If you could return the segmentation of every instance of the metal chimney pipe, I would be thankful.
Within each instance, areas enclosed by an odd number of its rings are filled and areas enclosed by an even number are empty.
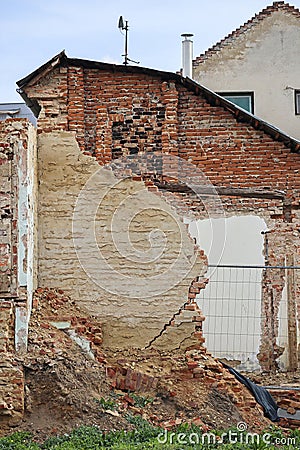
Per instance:
[[[181,35],[184,39],[182,42],[182,73],[183,77],[187,77],[192,78],[192,71],[193,49],[193,42],[190,38],[194,35],[190,33],[185,33]]]

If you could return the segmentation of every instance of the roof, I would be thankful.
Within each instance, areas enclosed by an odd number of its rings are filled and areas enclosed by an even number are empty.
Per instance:
[[[208,58],[217,53],[229,45],[230,45],[238,38],[242,35],[247,33],[251,29],[259,24],[263,20],[268,17],[276,11],[285,11],[292,14],[300,19],[300,13],[299,9],[283,1],[276,1],[271,5],[266,7],[260,12],[254,16],[245,23],[218,42],[207,50],[202,54],[195,58],[193,62],[193,66],[194,68],[205,62]]]
[[[0,120],[4,120],[7,118],[26,118],[34,125],[36,125],[36,119],[32,112],[25,103],[0,103]]]
[[[38,102],[34,99],[30,99],[26,93],[26,88],[34,84],[56,67],[61,66],[67,67],[69,66],[103,70],[109,70],[113,72],[121,72],[148,75],[154,77],[158,77],[164,80],[177,82],[196,94],[204,97],[212,106],[220,106],[233,114],[237,121],[248,123],[254,128],[263,131],[277,141],[281,141],[294,152],[300,153],[300,141],[287,135],[282,131],[252,114],[239,107],[228,100],[194,81],[189,78],[185,78],[178,74],[172,72],[168,72],[137,66],[123,65],[119,65],[75,58],[69,58],[63,51],[16,83],[19,87],[18,91],[25,101],[37,117],[40,109]]]

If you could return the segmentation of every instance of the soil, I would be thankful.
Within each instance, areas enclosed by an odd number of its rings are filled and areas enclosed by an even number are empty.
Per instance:
[[[216,428],[220,429],[235,425],[243,420],[241,415],[228,396],[214,388],[208,390],[206,386],[191,380],[177,382],[175,387],[170,379],[166,385],[160,383],[154,391],[138,394],[128,393],[111,388],[105,376],[105,370],[103,366],[87,357],[81,350],[73,346],[66,355],[51,359],[44,357],[38,361],[31,362],[27,360],[26,365],[26,412],[22,422],[17,429],[29,431],[40,441],[52,434],[60,434],[69,433],[72,428],[82,425],[96,425],[104,431],[120,429],[132,429],[131,425],[126,418],[127,414],[140,415],[155,425],[171,428],[181,423],[192,422],[202,426],[204,430]],[[141,407],[140,402],[148,403]]]
[[[202,426],[204,430],[216,428],[223,429],[237,424],[243,420],[241,415],[228,396],[214,388],[208,391],[205,386],[188,380],[176,384],[176,395],[173,396],[165,386],[159,385],[156,391],[139,394],[133,394],[120,391],[111,388],[106,379],[103,367],[88,358],[74,347],[68,356],[56,361],[40,362],[26,367],[26,412],[22,423],[18,426],[18,430],[30,431],[39,441],[52,434],[60,434],[69,433],[72,428],[82,425],[96,425],[104,431],[120,429],[131,429],[132,427],[126,418],[127,414],[139,415],[156,425],[167,428],[190,421]],[[141,407],[139,402],[150,402]],[[102,406],[101,401],[107,404],[107,408]]]
[[[240,393],[247,389],[229,379],[234,391],[218,389],[218,381],[223,377],[222,368],[216,369],[218,362],[207,353],[203,357],[205,375],[203,379],[182,377],[183,369],[188,372],[185,355],[149,349],[144,351],[135,349],[115,351],[104,349],[99,345],[99,324],[89,317],[89,330],[97,330],[97,346],[92,348],[96,357],[89,351],[85,351],[73,340],[66,329],[60,329],[50,324],[57,320],[67,320],[78,325],[87,322],[81,310],[62,293],[49,291],[45,293],[41,291],[35,301],[30,324],[28,352],[20,359],[25,371],[25,414],[22,422],[14,430],[25,430],[31,432],[37,440],[43,440],[50,435],[68,433],[75,427],[82,425],[95,425],[104,431],[121,429],[128,430],[133,428],[127,415],[140,415],[154,425],[169,428],[182,423],[194,423],[206,431],[210,429],[226,429],[239,423],[245,421],[245,410],[249,429],[260,430],[271,423],[263,417],[261,407],[255,405],[240,405]],[[107,366],[129,367],[150,376],[159,378],[158,384],[151,390],[135,393],[117,390],[112,384],[106,373]],[[206,372],[210,383],[205,382]],[[249,392],[245,397],[249,399]]]
[[[101,409],[99,402],[101,398],[109,398],[111,391],[105,379],[105,372],[101,366],[88,358],[78,349],[73,348],[67,357],[62,357],[55,361],[49,361],[28,366],[25,371],[26,381],[26,411],[22,424],[17,428],[32,432],[35,436],[42,439],[51,434],[61,434],[70,432],[72,428],[82,425],[99,425],[103,430],[127,428],[128,423],[122,416],[118,417],[110,416]]]

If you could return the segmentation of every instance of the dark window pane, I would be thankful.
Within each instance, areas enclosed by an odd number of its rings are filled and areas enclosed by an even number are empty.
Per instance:
[[[300,91],[295,91],[295,114],[299,115],[300,113]]]
[[[251,105],[251,97],[249,96],[230,96],[224,95],[224,97],[233,103],[249,112],[253,111],[252,110]]]

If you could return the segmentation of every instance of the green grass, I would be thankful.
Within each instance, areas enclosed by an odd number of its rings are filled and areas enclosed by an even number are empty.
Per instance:
[[[29,433],[18,432],[6,437],[0,438],[0,450],[103,450],[107,449],[116,450],[148,449],[157,450],[183,449],[190,450],[211,450],[223,448],[229,450],[273,450],[284,449],[289,450],[300,449],[300,430],[292,431],[286,434],[276,427],[271,427],[265,431],[265,439],[269,442],[264,442],[262,433],[258,438],[254,436],[253,442],[232,442],[232,439],[241,439],[237,429],[227,430],[222,444],[217,442],[217,436],[221,437],[224,432],[218,431],[208,435],[203,435],[200,429],[195,426],[190,427],[182,425],[172,432],[165,433],[162,429],[153,426],[141,417],[127,414],[126,418],[136,429],[132,431],[113,431],[105,433],[95,426],[82,426],[74,430],[69,434],[49,438],[45,442],[38,444],[33,441]]]
[[[0,438],[0,450],[39,450],[40,448],[37,444],[32,441],[31,438],[30,434],[25,432],[16,432],[18,433],[13,433],[12,435]]]
[[[132,393],[128,395],[134,400],[134,405],[137,407],[143,408],[144,407],[148,404],[153,402],[154,399],[152,397],[148,397],[142,396]]]
[[[103,398],[99,399],[96,399],[95,402],[99,404],[100,408],[105,411],[108,410],[116,410],[118,405],[117,404],[114,400],[106,400]]]

